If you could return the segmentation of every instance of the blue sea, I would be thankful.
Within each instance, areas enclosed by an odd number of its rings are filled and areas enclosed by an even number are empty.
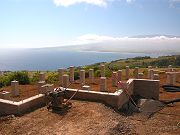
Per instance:
[[[0,71],[4,71],[11,70],[9,71],[26,70],[31,70],[29,71],[38,70],[43,70],[41,71],[50,70],[56,70],[59,68],[66,68],[70,66],[80,66],[92,64],[100,62],[109,62],[113,60],[121,59],[126,58],[130,58],[140,56],[147,56],[156,57],[162,55],[166,55],[164,54],[158,54],[150,53],[152,54],[142,53],[121,53],[93,52],[75,51],[71,51],[48,48],[50,49],[45,49],[9,49],[0,50]]]

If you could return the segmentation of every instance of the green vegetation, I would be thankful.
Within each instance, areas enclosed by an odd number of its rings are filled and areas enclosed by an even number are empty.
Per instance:
[[[146,68],[151,65],[151,66],[156,67],[163,68],[169,66],[167,65],[172,65],[174,67],[180,67],[180,55],[175,55],[173,56],[161,56],[157,58],[150,58],[149,56],[141,57],[130,58],[123,60],[119,60],[113,61],[109,63],[108,63],[113,70],[116,70],[120,68],[123,69],[127,66],[129,66],[131,68],[135,68],[137,66],[141,68]]]
[[[28,72],[26,71],[20,71],[16,72],[9,72],[2,76],[0,76],[0,87],[6,86],[10,85],[11,81],[16,80],[20,81],[19,82],[19,84],[26,85],[24,84],[29,84],[30,83],[30,79],[28,75]]]
[[[75,68],[75,72],[74,74],[75,80],[78,80],[80,75],[79,76],[79,72],[82,68],[83,69],[87,72],[85,74],[87,78],[89,76],[88,72],[90,68],[93,68],[95,77],[100,77],[100,65],[103,64],[105,65],[106,70],[105,75],[108,77],[110,77],[112,72],[111,70],[116,71],[120,69],[125,69],[126,66],[129,66],[130,68],[134,68],[138,66],[139,68],[143,69],[144,74],[147,74],[147,70],[146,68],[151,65],[151,66],[161,68],[167,68],[169,64],[170,65],[171,65],[178,68],[180,67],[180,55],[176,55],[172,56],[163,56],[156,58],[152,58],[148,56],[142,57],[137,57],[133,58],[123,59],[112,61],[108,63],[103,62],[85,66],[81,67],[77,67]],[[12,80],[16,80],[20,82],[19,83],[23,85],[28,84],[34,84],[38,82],[39,78],[39,71],[34,71],[30,72],[26,71],[19,71],[15,72],[7,72],[2,76],[0,76],[0,88],[5,86],[9,86]],[[49,83],[56,83],[58,80],[58,73],[54,71],[47,71],[45,72],[46,76],[46,82]],[[68,68],[66,73],[69,75]]]
[[[36,84],[34,83],[38,82],[39,78],[39,73],[41,72],[35,72],[30,74],[33,76],[28,78],[30,78],[31,85],[32,84]],[[30,75],[29,74],[29,76],[30,76]]]
[[[56,72],[50,72],[46,73],[46,82],[49,83],[56,83],[58,80],[58,73]]]
[[[93,68],[95,72],[95,76],[99,77],[100,75],[100,68],[99,68],[101,64],[104,64],[106,69],[106,73],[105,73],[107,77],[110,77],[112,72],[113,71],[111,70],[116,71],[120,69],[125,69],[127,65],[128,66],[131,68],[139,67],[139,68],[148,68],[146,67],[151,66],[161,68],[166,68],[169,66],[167,65],[172,65],[174,67],[179,68],[180,66],[180,55],[176,55],[172,56],[161,56],[157,58],[152,58],[148,56],[142,57],[129,58],[125,59],[115,60],[108,63],[97,63],[92,65],[86,66],[86,69]],[[144,72],[146,75],[147,71],[148,70],[144,69],[143,73]]]

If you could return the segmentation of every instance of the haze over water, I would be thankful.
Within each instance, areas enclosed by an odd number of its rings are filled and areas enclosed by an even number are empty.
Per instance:
[[[68,51],[53,49],[54,50],[48,49],[20,49],[22,50],[18,50],[0,51],[0,70],[5,71],[9,70],[13,71],[18,70],[56,70],[59,68],[66,68],[73,65],[74,66],[80,66],[97,63],[98,62],[106,62],[118,59],[129,58],[140,56],[149,56],[156,57],[162,55],[166,55],[164,54],[157,54],[153,53],[149,54],[145,53],[122,53],[94,52],[74,51]]]

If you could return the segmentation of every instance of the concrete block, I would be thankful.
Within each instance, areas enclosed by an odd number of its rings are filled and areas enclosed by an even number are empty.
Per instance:
[[[138,73],[138,77],[139,79],[143,79],[144,75],[143,73]]]
[[[91,87],[87,85],[83,85],[85,86],[82,86],[82,90],[86,90],[90,91],[91,89]]]
[[[118,96],[123,92],[121,91],[114,93],[101,92],[97,91],[91,91],[83,90],[79,90],[79,92],[73,97],[74,99],[85,100],[91,101],[102,102],[113,107],[118,108],[118,103],[119,101],[120,103],[119,98],[122,98]],[[77,92],[76,91],[75,89],[67,89],[67,96],[70,97],[75,93],[73,92]]]
[[[0,116],[3,115],[9,115],[11,114],[20,115],[26,112],[31,111],[35,109],[45,105],[45,98],[44,94],[41,94],[34,96],[24,100],[17,102],[15,102],[3,99],[0,99]]]
[[[0,116],[3,115],[18,114],[18,106],[17,102],[15,102],[3,99],[0,99]]]
[[[176,83],[176,76],[178,72],[166,72],[167,76],[167,80],[166,83],[170,85],[175,85]]]
[[[159,80],[159,74],[154,74],[154,80]]]
[[[103,92],[107,92],[107,86],[106,77],[101,77],[100,80],[100,91]]]
[[[65,74],[63,76],[63,87],[66,88],[69,86],[69,75]]]
[[[54,84],[46,84],[42,86],[41,87],[41,88],[39,92],[40,94],[44,94],[48,92],[50,92],[54,90]]]
[[[152,69],[148,70],[148,79],[149,79],[153,80],[154,76],[154,71],[155,70]]]
[[[11,92],[12,96],[19,96],[19,82],[17,81],[11,81],[11,89],[12,87]]]
[[[63,86],[63,81],[64,69],[63,68],[59,68],[58,70],[58,74],[59,84],[61,86]]]
[[[41,89],[41,86],[45,85],[45,81],[39,81],[38,84],[38,89]]]
[[[85,70],[80,70],[80,82],[81,86],[85,85]]]
[[[10,92],[5,91],[1,91],[0,94],[0,98],[3,99],[9,100],[10,98]]]
[[[168,72],[173,72],[173,70],[172,65],[169,65],[168,68]]]
[[[125,82],[119,82],[118,87],[118,89],[127,89],[128,84]]]
[[[101,71],[101,77],[105,77],[105,65],[101,65],[101,69],[100,67]]]
[[[45,73],[41,73],[43,72],[39,73],[39,81],[45,81]]]
[[[70,81],[71,83],[74,82],[74,66],[70,66]]]
[[[112,85],[113,87],[117,86],[117,72],[113,72],[112,75]]]
[[[89,69],[89,75],[90,83],[94,83],[94,69]]]
[[[158,100],[159,98],[159,80],[155,80],[143,79],[135,79],[134,82],[134,95],[138,95],[145,98],[155,99]]]
[[[137,79],[140,77],[138,76],[139,74],[138,75],[139,71],[139,67],[135,67],[134,72],[134,78]]]

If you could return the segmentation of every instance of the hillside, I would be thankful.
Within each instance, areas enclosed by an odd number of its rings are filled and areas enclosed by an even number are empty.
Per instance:
[[[27,135],[25,134],[34,135],[34,134],[41,135],[52,134],[57,135],[61,134],[74,135],[74,134],[83,135],[97,134],[102,135],[139,135],[143,135],[147,134],[151,135],[168,134],[176,135],[180,132],[179,123],[180,104],[178,103],[171,104],[165,107],[161,110],[157,112],[149,118],[141,113],[134,113],[129,115],[120,111],[109,107],[101,103],[85,101],[72,100],[72,107],[67,113],[63,114],[59,114],[53,113],[48,111],[46,107],[40,108],[36,110],[23,115],[19,117],[14,115],[5,117],[0,117],[0,135],[20,135],[18,134]],[[147,69],[145,67],[149,65],[156,67],[157,64],[160,70],[167,65],[172,64],[179,72],[179,56],[164,56],[157,58],[143,57],[139,57],[120,60],[113,61],[109,63],[99,63],[82,67],[77,67],[76,69],[75,76],[76,82],[71,85],[70,88],[78,88],[80,83],[79,82],[79,69],[83,68],[86,69],[86,78],[88,75],[88,68],[94,68],[96,76],[99,76],[99,64],[106,64],[106,75],[110,76],[111,72],[108,68],[109,65],[114,70],[123,69],[127,64],[132,68],[135,66],[143,67],[139,69],[146,74]],[[37,84],[31,85],[38,80],[38,72],[34,71],[28,72],[23,71],[19,72],[7,72],[5,76],[8,81],[8,76],[13,79],[15,78],[20,79],[21,83],[33,83],[30,85],[20,85],[20,93],[24,93],[20,97],[16,97],[16,101],[17,100],[31,96],[37,94]],[[160,87],[160,100],[169,100],[174,99],[180,97],[179,93],[172,93],[166,92]],[[57,72],[53,71],[46,71],[46,81],[49,83],[57,83]],[[116,88],[112,86],[111,79],[113,78],[109,77],[107,79],[108,88],[110,88],[111,92],[114,92]],[[93,90],[99,90],[99,77],[96,77],[95,82],[92,86]],[[166,75],[164,71],[160,76],[160,85],[165,84],[166,80]],[[11,87],[4,87],[0,90],[10,91]],[[124,69],[123,71],[123,81],[125,78]],[[178,78],[177,85],[180,85],[180,80]],[[89,85],[89,81],[87,77],[86,84]],[[132,76],[132,69],[131,70],[131,78]],[[145,65],[139,65],[143,63]],[[26,75],[29,74],[29,77]]]

